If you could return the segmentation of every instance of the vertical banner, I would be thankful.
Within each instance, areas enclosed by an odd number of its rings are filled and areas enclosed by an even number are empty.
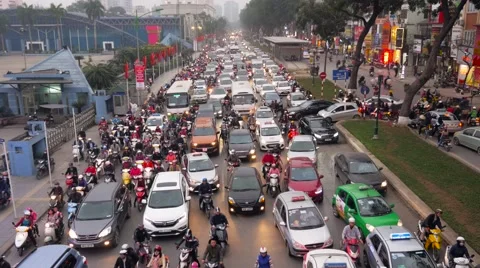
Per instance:
[[[129,79],[129,65],[127,61],[124,66],[124,75],[125,79]]]
[[[478,27],[477,26],[475,42],[473,48],[474,46],[473,53],[473,61],[472,65],[476,67],[480,66],[480,31]]]
[[[457,42],[461,41],[462,37],[462,35],[463,27],[459,25],[454,25],[451,31],[451,40],[450,45],[451,43],[450,50],[450,57],[455,58],[457,58],[458,54],[458,49]]]
[[[364,29],[364,27],[362,26],[355,26],[354,29],[354,40],[357,41],[358,41],[359,38]]]
[[[391,26],[389,21],[385,21],[382,27],[381,43],[382,49],[389,49],[390,44],[391,30]]]
[[[136,85],[136,90],[145,90],[145,67],[143,62],[139,61],[138,60],[135,64],[134,71],[135,69]]]

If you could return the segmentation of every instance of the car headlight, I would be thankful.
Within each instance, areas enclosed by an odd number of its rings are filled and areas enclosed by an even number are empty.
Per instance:
[[[230,205],[234,205],[235,203],[234,199],[231,197],[228,198],[228,202]]]
[[[212,142],[211,145],[214,146],[216,145],[216,142]]]
[[[387,181],[383,181],[381,184],[381,187],[387,187]]]
[[[403,222],[399,219],[397,223],[397,226],[403,226]]]
[[[78,237],[74,230],[72,229],[70,229],[68,233],[69,237],[73,239],[77,239]]]
[[[97,236],[100,237],[104,237],[110,234],[112,230],[112,227],[110,226],[101,231],[99,235]]]
[[[323,192],[323,188],[321,185],[315,192],[315,194],[319,194]]]
[[[315,133],[314,132],[314,137],[318,139],[322,139],[321,138],[322,135]]]
[[[366,228],[371,232],[373,232],[375,228],[373,228],[375,227],[369,224],[366,224]]]
[[[337,131],[333,136],[334,137],[338,137],[339,135]]]
[[[169,116],[173,115],[171,113],[167,113],[168,117]]]
[[[259,203],[264,203],[265,202],[265,198],[264,195],[261,195],[258,200]]]
[[[256,149],[251,149],[249,152],[250,155],[254,155],[256,151],[254,150]]]
[[[191,144],[194,146],[192,147],[195,147],[199,145],[196,143]]]
[[[216,175],[213,177],[214,178],[209,181],[211,182],[215,182],[219,180],[218,175]]]
[[[294,115],[296,113],[292,111],[293,112],[289,112],[289,115]]]

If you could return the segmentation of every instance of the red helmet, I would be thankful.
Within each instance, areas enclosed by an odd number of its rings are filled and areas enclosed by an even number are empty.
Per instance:
[[[156,251],[161,251],[162,249],[162,247],[160,245],[156,245],[154,249]]]

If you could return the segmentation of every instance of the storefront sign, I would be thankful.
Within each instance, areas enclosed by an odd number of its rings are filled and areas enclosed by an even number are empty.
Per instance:
[[[358,41],[360,36],[364,29],[364,27],[362,26],[355,26],[354,29],[354,40],[357,41]]]
[[[394,40],[395,40],[395,47],[398,49],[402,49],[404,44],[404,28],[397,28],[396,30],[395,39],[391,39]]]
[[[480,31],[477,27],[475,42],[473,48],[474,46],[473,53],[473,66],[480,66]]]
[[[414,39],[413,46],[413,52],[419,54],[422,52],[422,40],[420,39]]]
[[[453,26],[451,34],[450,56],[453,58],[457,58],[458,50],[458,48],[457,43],[461,42],[462,37],[462,33],[463,27],[459,25],[454,25],[456,26]]]
[[[383,50],[384,49],[388,49],[390,45],[390,43],[391,27],[390,22],[386,21],[382,26],[381,45]]]
[[[431,38],[432,42],[436,42],[436,40],[435,40],[438,35],[440,34],[441,28],[439,27],[433,27],[432,25],[431,32]]]
[[[375,47],[379,47],[380,45],[380,35],[381,34],[377,33],[375,35],[374,41],[374,45]]]
[[[141,62],[137,62],[136,61],[134,71],[135,69],[136,83],[136,90],[145,90],[145,68],[143,63]]]

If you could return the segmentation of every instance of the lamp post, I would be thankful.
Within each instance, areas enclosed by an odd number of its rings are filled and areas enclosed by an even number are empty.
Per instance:
[[[89,49],[88,34],[88,30],[89,30],[88,26],[85,26],[85,34],[86,50],[88,54]]]
[[[27,40],[26,42],[25,37],[26,29],[22,27],[21,26],[20,31],[22,34],[24,38],[24,46],[23,50],[24,64],[24,70],[28,69],[27,68],[26,51],[27,46],[26,44]]]
[[[155,12],[159,12],[164,9],[161,8],[160,9],[156,9],[149,12],[142,14],[144,15],[138,16],[138,10],[135,10],[135,16],[136,34],[136,42],[137,56],[137,60],[140,60],[139,45],[139,36],[138,38],[139,30],[139,18],[141,18],[145,16]]]
[[[316,84],[315,83],[315,79],[314,79],[317,74],[318,76],[318,72],[316,72],[316,59],[317,51],[316,49],[312,49],[310,55],[312,57],[313,57],[312,65],[311,70],[312,81],[312,85]]]
[[[385,75],[381,74],[378,77],[378,92],[377,97],[378,97],[377,101],[377,105],[376,110],[377,108],[376,117],[376,122],[374,131],[374,135],[372,139],[376,140],[377,138],[378,140],[379,125],[380,105],[381,87],[383,82],[384,76]],[[386,85],[390,86],[392,82],[393,81],[389,78],[387,78],[386,82],[385,80]],[[371,81],[373,85],[373,83],[375,79],[372,79]]]

